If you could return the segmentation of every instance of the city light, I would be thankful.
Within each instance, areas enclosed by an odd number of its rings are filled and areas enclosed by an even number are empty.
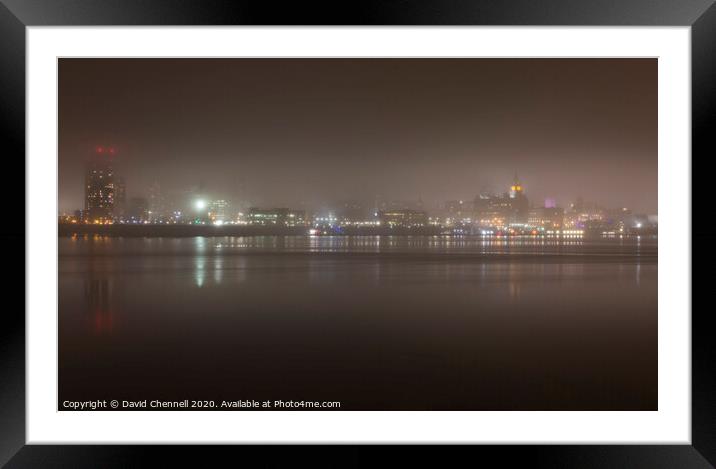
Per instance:
[[[557,238],[625,237],[641,235],[657,236],[657,215],[636,214],[621,205],[612,209],[578,198],[564,209],[554,198],[545,198],[543,203],[532,204],[524,187],[517,179],[502,192],[481,192],[472,199],[455,199],[447,201],[435,212],[425,210],[422,200],[375,202],[352,201],[331,206],[329,201],[323,202],[322,208],[313,212],[289,207],[253,207],[225,198],[209,192],[195,192],[189,200],[169,197],[162,193],[158,181],[151,186],[148,197],[133,197],[127,201],[125,178],[115,176],[112,158],[93,158],[87,164],[84,184],[85,208],[72,215],[63,214],[59,220],[61,224],[195,225],[211,225],[219,227],[219,231],[250,235],[255,233],[319,235],[429,235],[498,237],[515,239],[528,237]],[[97,153],[115,153],[114,147],[96,147]],[[192,216],[182,216],[183,209],[194,212]]]

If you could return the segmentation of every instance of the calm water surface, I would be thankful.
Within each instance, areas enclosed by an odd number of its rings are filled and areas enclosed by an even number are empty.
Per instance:
[[[488,241],[476,238],[415,237],[89,238],[59,238],[59,400],[126,399],[288,400],[341,401],[341,410],[552,410],[657,409],[657,241],[642,240]]]

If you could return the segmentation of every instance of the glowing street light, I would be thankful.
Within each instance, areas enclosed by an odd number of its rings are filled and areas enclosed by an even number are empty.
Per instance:
[[[207,205],[205,201],[200,199],[195,201],[195,207],[197,211],[201,211],[205,209]]]

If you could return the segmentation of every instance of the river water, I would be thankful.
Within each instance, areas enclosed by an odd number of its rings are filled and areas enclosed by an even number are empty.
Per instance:
[[[212,401],[218,411],[222,400],[340,402],[340,410],[653,410],[657,409],[657,245],[655,240],[546,240],[535,238],[504,240],[464,237],[263,237],[131,238],[83,237],[59,238],[59,402],[101,399]]]

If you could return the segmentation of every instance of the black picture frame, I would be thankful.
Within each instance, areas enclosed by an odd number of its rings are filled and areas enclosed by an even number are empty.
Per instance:
[[[692,105],[692,213],[708,213],[708,171],[696,171],[709,156],[716,155],[716,138],[709,124],[716,118],[716,7],[713,0],[553,0],[453,1],[425,0],[366,0],[351,2],[292,2],[285,5],[270,1],[190,0],[0,0],[0,122],[6,179],[2,185],[6,200],[17,206],[23,183],[20,173],[25,174],[25,68],[26,26],[130,25],[508,25],[560,25],[691,26]],[[532,467],[634,467],[665,468],[714,467],[716,463],[716,374],[713,369],[716,347],[709,324],[710,308],[692,308],[692,445],[615,445],[485,446],[456,448],[450,455],[469,457],[472,462],[495,456],[502,464],[527,463]],[[4,281],[6,302],[2,317],[0,349],[0,463],[12,467],[133,467],[159,457],[165,467],[173,460],[205,466],[207,456],[231,456],[232,446],[211,447],[145,446],[101,445],[97,446],[25,445],[25,319],[24,298],[14,305],[7,300],[24,292],[25,276],[13,271]],[[25,210],[20,221],[19,208],[12,208],[14,222],[3,224],[2,233],[9,262],[25,263],[24,252],[16,247],[33,248],[25,243]],[[375,462],[374,448],[352,447],[338,455],[336,446],[320,451],[320,459],[312,451],[311,462],[341,465]],[[708,265],[715,256],[706,244],[714,240],[713,220],[704,219],[692,224],[691,249],[699,249],[699,256],[693,259],[692,267]],[[290,448],[285,456],[261,447],[242,448],[241,457],[259,456],[265,465],[285,463],[308,455],[306,448]],[[692,299],[701,298],[709,276],[692,273]],[[421,447],[410,452],[423,462],[444,462],[443,457],[426,455]]]

